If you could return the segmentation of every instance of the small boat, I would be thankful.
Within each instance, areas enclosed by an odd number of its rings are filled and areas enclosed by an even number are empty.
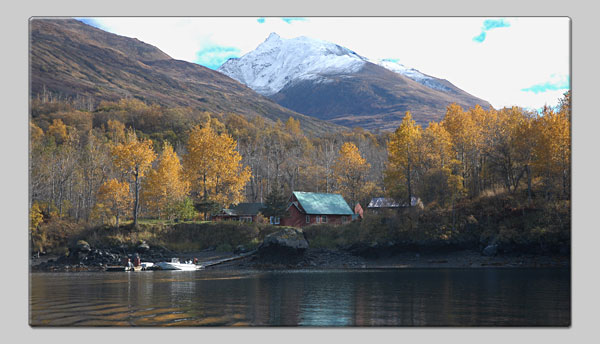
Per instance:
[[[191,262],[180,263],[179,258],[171,258],[171,262],[161,262],[154,264],[157,266],[162,270],[172,270],[193,271],[198,270],[203,268],[203,266],[202,265],[198,265]]]
[[[141,262],[140,266],[142,267],[142,270],[150,270],[154,267],[154,263],[150,262]]]

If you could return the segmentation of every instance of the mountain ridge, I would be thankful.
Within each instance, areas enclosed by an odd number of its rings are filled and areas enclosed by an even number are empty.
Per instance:
[[[303,36],[289,39],[284,39],[273,33],[254,50],[239,58],[229,59],[217,70],[243,83],[280,104],[297,112],[347,126],[359,126],[369,129],[394,130],[400,123],[406,112],[410,111],[417,123],[427,125],[429,121],[440,121],[445,114],[446,107],[453,102],[467,108],[479,105],[485,108],[492,107],[488,102],[473,96],[458,88],[448,81],[433,77],[391,61],[373,61],[337,44]]]
[[[91,96],[98,102],[104,100],[114,101],[123,98],[132,97],[166,106],[188,106],[214,113],[237,113],[247,117],[262,116],[271,121],[286,120],[291,117],[300,121],[302,128],[308,132],[318,134],[340,130],[344,128],[287,109],[223,74],[199,65],[174,59],[159,49],[136,39],[112,34],[73,19],[43,19],[33,18],[30,22],[30,88],[31,96],[47,91],[67,97]]]

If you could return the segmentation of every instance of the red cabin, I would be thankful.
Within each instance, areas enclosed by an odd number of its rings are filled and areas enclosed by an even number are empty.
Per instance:
[[[312,224],[320,223],[341,224],[351,221],[354,214],[352,210],[341,195],[337,194],[306,192],[293,192],[289,200],[288,212],[288,216],[281,219],[281,224],[286,226],[301,227]]]

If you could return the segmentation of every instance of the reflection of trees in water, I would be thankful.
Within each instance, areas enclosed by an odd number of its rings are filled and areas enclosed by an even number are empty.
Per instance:
[[[369,275],[364,273],[356,284],[355,301],[355,326],[484,326],[507,325],[564,325],[569,323],[570,316],[569,281],[566,276],[560,277],[558,271],[498,269],[458,270],[450,269],[439,270],[411,270]],[[555,288],[547,288],[550,284]]]
[[[568,270],[546,269],[432,269],[388,271],[272,272],[252,273],[248,272],[210,271],[187,273],[150,272],[120,273],[33,274],[30,283],[31,325],[58,325],[77,326],[112,325],[119,326],[142,325],[230,326],[234,325],[275,326],[421,326],[569,325],[570,321],[570,274]]]

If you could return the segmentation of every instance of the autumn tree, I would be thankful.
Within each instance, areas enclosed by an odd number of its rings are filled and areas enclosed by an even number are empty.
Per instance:
[[[116,220],[116,227],[118,228],[121,217],[130,206],[131,200],[129,183],[125,182],[120,182],[114,178],[107,181],[100,186],[98,190],[97,201],[94,211],[97,216],[101,217],[110,216],[114,216]]]
[[[536,142],[534,149],[534,159],[533,164],[544,182],[546,198],[550,197],[552,190],[560,189],[563,196],[568,197],[570,188],[571,143],[569,113],[561,112],[556,112],[550,109],[546,109],[542,116],[538,117],[535,122]]]
[[[134,188],[133,216],[134,226],[138,225],[137,224],[139,209],[139,197],[141,186],[141,182],[146,173],[151,167],[152,163],[156,157],[151,140],[147,139],[143,140],[139,140],[134,132],[130,131],[127,135],[127,142],[118,144],[112,148],[113,161],[116,167],[124,174],[128,177],[133,184]]]
[[[421,127],[416,124],[409,112],[407,112],[401,124],[391,136],[388,146],[388,162],[385,173],[385,178],[386,186],[392,195],[406,199],[410,205],[411,200],[414,195],[415,186],[419,168],[421,163],[419,141],[422,135]]]
[[[370,166],[361,155],[357,147],[353,143],[347,142],[342,145],[335,163],[333,169],[336,176],[336,180],[342,194],[345,198],[350,200],[352,208],[357,202],[362,197],[365,181],[365,177],[370,167]]]
[[[43,221],[44,218],[40,204],[38,202],[34,202],[30,208],[29,217],[30,239],[31,239],[32,249],[39,252],[43,251],[43,235],[44,233],[39,230],[40,225]]]
[[[478,130],[476,116],[481,114],[480,108],[472,112],[465,112],[458,104],[452,104],[447,107],[446,114],[442,123],[443,127],[450,135],[452,139],[453,149],[456,155],[457,160],[460,161],[460,173],[463,182],[463,186],[468,187],[471,191],[471,196],[477,193],[476,187],[478,187],[477,176],[479,163],[478,158],[478,151],[481,134]]]
[[[251,170],[240,163],[242,158],[236,148],[236,143],[231,136],[225,133],[218,134],[213,128],[209,121],[204,127],[198,125],[191,130],[187,144],[187,153],[184,157],[184,170],[191,183],[191,190],[199,201],[203,203],[213,202],[222,206],[239,203],[244,197],[242,192],[251,175]],[[205,211],[205,218],[209,215]]]
[[[174,203],[182,201],[189,192],[190,186],[189,182],[184,177],[182,167],[178,157],[169,143],[165,142],[163,151],[160,157],[156,168],[149,171],[147,176],[144,180],[142,198],[147,207],[158,217],[162,217],[169,208],[173,208]]]
[[[430,122],[428,126],[424,131],[419,144],[421,145],[423,150],[422,163],[423,176],[419,188],[421,196],[425,201],[437,201],[443,204],[448,201],[452,201],[460,197],[463,189],[462,184],[462,177],[457,172],[460,162],[456,158],[452,146],[452,141],[450,135],[441,124],[434,122]]]

